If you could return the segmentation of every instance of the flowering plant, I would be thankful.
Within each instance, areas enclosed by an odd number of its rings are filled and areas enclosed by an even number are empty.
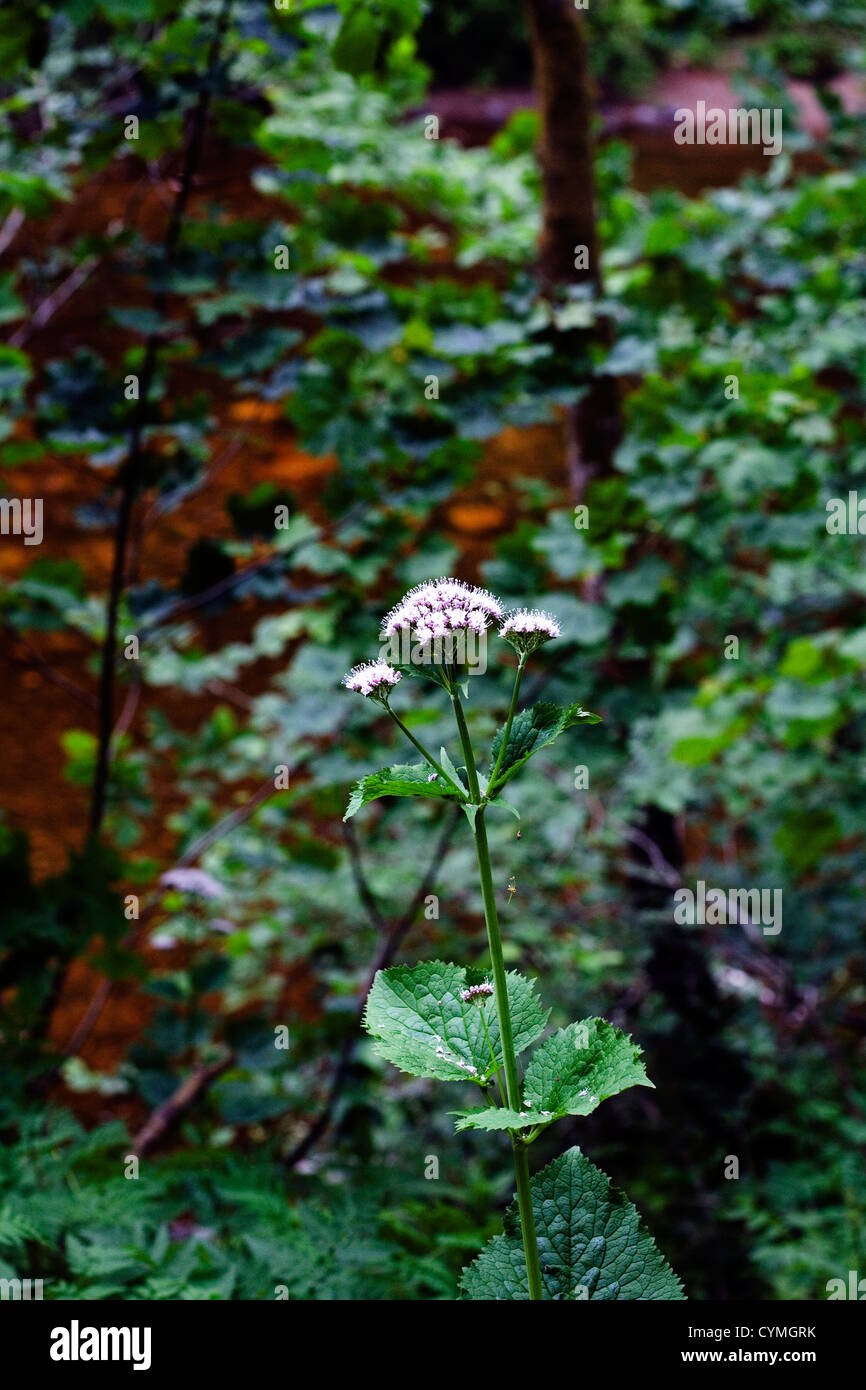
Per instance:
[[[541,1133],[563,1117],[589,1115],[604,1100],[634,1085],[650,1086],[638,1046],[603,1019],[589,1018],[553,1032],[533,1053],[521,1081],[517,1058],[544,1033],[548,1018],[531,981],[505,967],[485,817],[489,806],[504,806],[519,816],[500,793],[524,763],[574,725],[600,723],[599,717],[574,704],[564,707],[546,702],[518,711],[519,691],[528,659],[541,645],[561,635],[558,623],[549,615],[526,608],[508,614],[495,595],[450,578],[417,585],[383,619],[381,638],[405,636],[412,645],[410,662],[402,666],[379,659],[353,668],[343,684],[380,704],[421,754],[424,762],[394,766],[363,776],[353,789],[344,820],[353,816],[367,803],[384,796],[419,796],[452,800],[462,807],[474,835],[490,955],[490,973],[439,961],[379,970],[368,995],[364,1021],[379,1054],[411,1075],[472,1083],[480,1089],[483,1104],[456,1112],[457,1128],[507,1132],[513,1153],[518,1201],[506,1213],[504,1234],[495,1237],[462,1276],[462,1291],[469,1299],[682,1299],[682,1287],[623,1194],[574,1146],[531,1179],[527,1149]],[[476,760],[462,700],[469,695],[460,637],[470,632],[483,638],[492,621],[519,657],[507,717],[493,741],[485,772]],[[456,766],[443,746],[437,759],[404,724],[389,703],[403,675],[426,675],[449,693],[463,759]]]

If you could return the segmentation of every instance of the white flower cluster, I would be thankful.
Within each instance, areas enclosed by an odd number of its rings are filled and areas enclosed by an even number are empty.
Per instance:
[[[387,663],[382,661],[372,661],[355,666],[343,679],[342,684],[347,688],[367,696],[371,696],[381,701],[386,700],[390,692],[402,678],[400,673]]]
[[[502,604],[489,592],[454,579],[443,578],[416,586],[385,616],[380,634],[382,638],[394,636],[398,632],[409,632],[415,641],[426,643],[461,630],[470,630],[478,634],[485,631],[491,620],[500,620],[503,616]]]
[[[493,621],[499,622],[498,635],[509,642],[521,656],[526,656],[547,641],[561,636],[561,626],[550,614],[524,608],[506,614],[502,602],[487,590],[445,577],[414,586],[383,619],[380,636],[384,639],[404,634],[404,639],[424,645],[467,635],[482,636]],[[358,665],[344,677],[343,684],[348,688],[386,704],[391,691],[401,678],[401,673],[384,659]]]

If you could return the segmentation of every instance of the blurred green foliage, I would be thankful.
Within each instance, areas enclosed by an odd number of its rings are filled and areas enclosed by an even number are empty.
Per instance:
[[[855,70],[860,63],[866,31],[866,18],[858,0],[810,0],[805,4],[792,0],[604,0],[604,4],[591,0],[583,17],[587,21],[592,70],[605,97],[639,95],[661,70],[682,65],[714,67],[725,49],[761,49],[791,76],[821,81],[843,70]],[[528,86],[532,76],[525,6],[501,0],[439,0],[429,8],[420,33],[420,55],[430,66],[437,86]]]
[[[0,1251],[7,1270],[50,1280],[47,1297],[271,1297],[281,1283],[296,1297],[452,1298],[458,1272],[490,1234],[490,1201],[508,1198],[507,1150],[488,1187],[475,1164],[476,1140],[451,1132],[426,1084],[396,1077],[359,1036],[355,999],[386,930],[411,904],[444,814],[433,805],[365,810],[363,869],[378,911],[358,897],[357,862],[338,832],[348,786],[367,768],[393,761],[394,741],[374,708],[338,689],[343,671],[367,655],[375,618],[411,584],[460,565],[441,508],[476,477],[485,444],[505,427],[553,423],[598,371],[620,379],[627,423],[614,474],[590,485],[590,529],[577,530],[565,492],[530,462],[506,482],[513,523],[479,573],[506,601],[539,603],[560,618],[567,638],[540,666],[534,694],[602,712],[591,746],[574,734],[573,763],[591,762],[588,793],[563,763],[540,754],[526,778],[520,841],[510,816],[490,825],[494,861],[518,886],[506,923],[513,964],[544,977],[555,1025],[598,1011],[639,1039],[658,1091],[574,1124],[572,1137],[632,1195],[693,1297],[813,1298],[865,1257],[863,1197],[851,1155],[864,1138],[863,805],[864,538],[827,535],[825,501],[864,487],[866,161],[859,123],[834,116],[833,167],[805,177],[782,155],[767,176],[692,201],[667,190],[640,197],[629,187],[627,150],[609,145],[598,162],[606,301],[595,305],[582,289],[546,304],[530,273],[540,223],[532,119],[522,115],[486,150],[424,139],[422,118],[401,116],[424,92],[411,7],[297,6],[289,15],[235,3],[212,99],[223,148],[249,161],[266,214],[219,206],[187,216],[167,286],[163,256],[134,220],[73,241],[45,239],[46,215],[119,155],[140,160],[142,178],[177,176],[177,135],[195,102],[217,5],[146,0],[116,8],[79,0],[56,6],[15,5],[6,44],[0,217],[19,210],[34,222],[2,293],[10,326],[94,257],[130,294],[107,305],[100,343],[0,347],[4,470],[69,453],[98,485],[77,523],[110,536],[131,418],[122,385],[154,332],[162,345],[147,435],[147,502],[167,515],[208,482],[218,402],[277,402],[308,452],[335,454],[340,468],[262,553],[259,508],[283,500],[259,491],[229,501],[230,540],[198,538],[175,584],[141,574],[124,595],[121,630],[140,635],[141,661],[117,663],[120,682],[140,683],[143,722],[115,746],[104,849],[86,848],[61,877],[34,884],[19,835],[5,831],[0,1023],[7,1060]],[[76,1058],[61,1063],[68,1108],[44,1113],[33,1094],[51,1057],[43,1038],[58,973],[98,936],[111,979],[138,980],[154,1002],[153,1020],[116,1072],[95,1074]],[[3,590],[2,622],[23,637],[69,631],[96,649],[104,630],[104,600],[72,562],[36,558]],[[129,1140],[118,1128],[84,1134],[69,1112],[80,1100],[158,1108],[192,1069],[223,1057],[231,1062],[183,1124],[173,1153],[145,1159],[138,1182],[122,1177]],[[417,910],[401,955],[486,959],[472,849],[458,832],[434,881],[440,917]],[[671,884],[782,886],[785,924],[779,937],[671,925]],[[645,61],[655,61],[651,27],[662,7],[698,43],[711,24],[780,18],[776,8],[646,6],[635,9]],[[148,832],[170,802],[167,827],[217,887],[216,894],[164,884]],[[295,1174],[281,1166],[320,1112],[346,1041],[352,1041],[328,1134]],[[423,684],[403,681],[398,704],[435,747],[447,737],[444,712]],[[285,764],[291,787],[213,841],[208,833]],[[507,671],[470,697],[473,733],[488,739],[501,719]],[[62,741],[72,783],[91,780],[96,746],[90,728],[70,728]],[[604,312],[617,326],[614,346],[575,356],[572,331]],[[121,909],[127,893],[142,896],[142,934],[169,963],[145,969]],[[197,717],[176,724],[148,695],[182,693]],[[201,615],[232,615],[234,640],[214,644]],[[309,981],[309,1009],[285,1004],[285,983],[298,973]],[[137,111],[146,144],[130,153],[121,118]],[[209,384],[194,393],[178,385],[192,360]],[[214,680],[249,692],[240,705],[209,691]],[[684,840],[684,861],[662,840],[672,824]],[[291,248],[290,270],[272,269],[277,244]],[[633,838],[640,823],[656,852],[648,861]],[[440,1182],[423,1180],[427,1155],[441,1160]],[[740,1156],[739,1180],[723,1177],[730,1154]],[[728,635],[739,636],[739,659],[723,657]]]

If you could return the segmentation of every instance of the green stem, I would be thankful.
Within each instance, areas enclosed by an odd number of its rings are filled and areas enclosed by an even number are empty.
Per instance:
[[[506,721],[498,755],[488,783],[488,795],[493,793],[496,781],[507,747],[516,709],[520,686],[527,659],[526,655],[521,655],[519,660]]]
[[[471,799],[476,804],[480,803],[480,789],[476,764],[465,716],[459,694],[456,688],[451,689],[451,698],[467,771]]]
[[[474,823],[474,832],[492,968],[506,1082],[506,1096],[509,1108],[515,1111],[520,1110],[520,1088],[514,1047],[505,968],[483,807],[479,804]],[[512,1135],[518,1200],[526,1261],[530,1299],[539,1301],[542,1297],[541,1276],[530,1190],[528,1159],[523,1144],[516,1135]],[[458,693],[455,689],[451,696],[465,761],[472,799],[477,805],[480,801],[477,768],[465,716]]]
[[[386,705],[386,710],[403,733],[418,750],[425,759],[448,784],[459,791],[461,798],[465,799],[465,788],[455,783],[453,778],[448,775],[438,762],[411,732],[390,707]]]
[[[484,808],[480,808],[476,816],[474,829],[486,923],[495,989],[505,1072],[507,1101],[510,1108],[516,1111],[520,1109],[520,1087],[515,1055],[509,1004],[508,1003],[506,975],[484,816]]]
[[[517,1181],[518,1198],[528,1278],[530,1300],[542,1300],[543,1296],[537,1241],[531,1195],[528,1157],[525,1146],[517,1135],[512,1135],[512,1143]]]
[[[500,1093],[500,1098],[503,1106],[506,1106],[506,1094],[504,1085],[501,1074],[501,1067],[497,1064],[494,1051],[487,1027],[482,1006],[481,1017],[481,1021],[493,1065],[493,1072],[496,1078]]]

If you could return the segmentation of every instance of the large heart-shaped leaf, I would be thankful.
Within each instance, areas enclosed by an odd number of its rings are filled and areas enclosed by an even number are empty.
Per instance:
[[[682,1285],[643,1226],[637,1211],[620,1190],[575,1147],[567,1151],[530,1180],[544,1298],[552,1300],[684,1300]],[[529,1291],[517,1203],[512,1203],[505,1216],[505,1234],[494,1237],[463,1275],[460,1287],[467,1298],[475,1300],[529,1300]]]
[[[451,1080],[486,1080],[503,1062],[498,1018],[493,998],[483,1009],[460,998],[461,992],[477,980],[478,972],[435,960],[412,967],[398,966],[377,973],[366,1004],[364,1024],[374,1038],[377,1053],[412,1075]],[[544,1010],[536,997],[534,983],[511,971],[507,976],[507,990],[515,1049],[519,1053],[538,1037],[544,1028],[550,1010]]]

